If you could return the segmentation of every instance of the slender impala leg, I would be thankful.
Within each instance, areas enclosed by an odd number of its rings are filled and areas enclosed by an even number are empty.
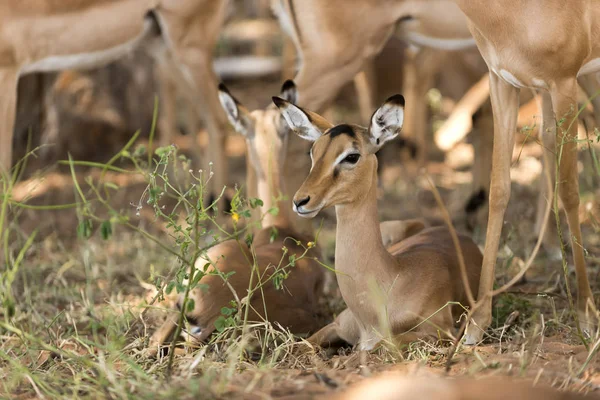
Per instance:
[[[407,105],[403,130],[414,139],[418,147],[418,153],[417,157],[420,166],[424,166],[427,160],[429,147],[428,142],[428,117],[427,119],[428,108],[426,97],[428,91],[433,85],[435,77],[439,69],[440,62],[444,56],[443,52],[437,49],[409,47],[406,51],[405,63],[404,80],[403,86]]]
[[[600,128],[600,74],[589,74],[587,75],[583,75],[578,78],[578,82],[585,92],[590,100],[593,107],[594,113],[594,117],[596,125],[596,128]]]
[[[366,61],[362,70],[354,78],[354,84],[357,94],[361,119],[361,123],[366,124],[369,122],[373,111],[376,107],[374,102],[375,88],[376,81],[375,80],[375,72],[374,59]]]
[[[178,10],[175,6],[165,3],[165,9],[158,12],[166,28],[167,42],[170,46],[175,58],[182,66],[183,74],[196,90],[196,100],[209,135],[208,158],[205,163],[212,162],[212,170],[214,174],[211,178],[209,189],[216,195],[220,194],[228,178],[227,163],[225,152],[226,133],[229,129],[229,124],[218,99],[218,80],[213,68],[213,50],[224,20],[228,1],[219,0],[203,5],[203,9],[194,11],[188,10]],[[220,215],[224,209],[226,199],[222,199],[219,205]],[[204,166],[206,172],[208,167]]]
[[[465,211],[467,215],[467,222],[469,226],[480,226],[483,232],[486,226],[487,214],[487,200],[489,192],[492,163],[494,128],[492,111],[490,102],[485,102],[479,110],[473,115],[472,120],[473,129],[471,133],[474,150],[474,158],[472,170],[473,177],[472,190],[472,194],[465,207]]]
[[[157,142],[162,147],[167,146],[172,144],[177,131],[177,92],[175,83],[170,75],[174,72],[169,67],[173,66],[165,60],[161,58],[158,62],[157,74],[159,78],[160,101],[159,105],[160,113],[159,125],[161,134]],[[194,134],[197,132],[190,132]]]
[[[9,176],[12,163],[13,133],[16,115],[17,99],[18,74],[16,70],[8,69],[0,69],[0,88],[2,88],[2,94],[0,97],[0,175],[5,173]]]
[[[538,201],[535,228],[536,234],[540,234],[545,209],[548,202],[553,202],[553,198],[555,177],[556,155],[555,151],[556,143],[556,120],[553,109],[551,95],[547,92],[542,92],[542,125],[540,130],[543,148],[542,166],[543,164],[542,175],[540,176],[539,187],[540,193],[538,197]],[[557,234],[556,224],[551,215],[551,219],[547,225],[543,243],[545,249],[549,256],[554,259],[561,259],[561,254]],[[546,179],[545,173],[550,173],[550,182]]]
[[[494,119],[494,136],[491,179],[489,199],[489,213],[483,262],[478,295],[479,308],[475,312],[465,334],[465,340],[467,344],[476,344],[482,339],[484,330],[491,324],[491,305],[492,300],[490,294],[493,288],[496,261],[505,212],[510,196],[511,189],[510,172],[510,166],[517,122],[519,99],[519,90],[501,79],[491,71],[490,76],[490,90]]]
[[[582,237],[579,219],[579,206],[580,202],[577,163],[577,121],[576,117],[577,109],[577,80],[569,79],[558,83],[551,90],[553,108],[557,119],[560,123],[557,132],[557,144],[556,149],[559,156],[559,195],[566,212],[571,238],[571,244],[575,267],[578,289],[577,306],[580,320],[584,329],[590,328],[592,321],[590,313],[595,310],[593,296],[589,283],[585,264]]]

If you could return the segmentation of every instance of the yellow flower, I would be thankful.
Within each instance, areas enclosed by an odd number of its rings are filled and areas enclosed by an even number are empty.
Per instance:
[[[235,212],[233,212],[231,216],[231,217],[233,221],[233,222],[237,223],[238,222],[240,218],[239,214],[238,214]]]
[[[314,247],[315,245],[315,243],[311,241],[307,243],[307,247],[310,248]]]

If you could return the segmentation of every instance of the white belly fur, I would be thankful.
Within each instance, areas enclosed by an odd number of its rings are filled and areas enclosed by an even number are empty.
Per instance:
[[[453,39],[437,38],[425,36],[415,32],[405,32],[404,37],[409,43],[414,45],[452,51],[466,49],[475,47],[476,44],[474,38]]]
[[[592,73],[599,72],[600,70],[600,58],[596,58],[591,60],[582,66],[578,72],[577,76],[590,74]]]
[[[87,69],[101,67],[122,57],[137,47],[142,40],[147,36],[148,32],[152,30],[153,22],[146,21],[142,33],[137,37],[129,41],[108,49],[94,52],[57,56],[51,56],[34,62],[23,67],[20,72],[21,75],[37,72],[54,72],[69,69]]]

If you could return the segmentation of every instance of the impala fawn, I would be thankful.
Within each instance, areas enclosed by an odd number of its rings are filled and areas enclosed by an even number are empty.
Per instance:
[[[404,97],[397,95],[391,97],[373,114],[369,128],[343,124],[334,126],[317,114],[301,109],[283,98],[273,98],[291,129],[301,137],[313,142],[311,150],[312,167],[308,176],[293,198],[294,210],[300,217],[313,218],[324,208],[335,206],[337,221],[335,260],[338,281],[341,293],[348,307],[336,320],[309,338],[310,342],[325,346],[343,340],[364,350],[370,350],[388,334],[401,343],[428,338],[437,338],[440,333],[450,336],[457,318],[463,310],[457,306],[449,306],[449,302],[468,303],[459,267],[458,257],[449,231],[441,227],[426,229],[386,249],[383,244],[377,211],[377,160],[375,153],[384,143],[397,136],[402,127],[404,112]],[[478,286],[482,255],[475,243],[468,237],[458,236],[465,263],[468,283],[474,293]]]
[[[238,132],[245,136],[248,150],[248,156],[258,182],[247,182],[257,187],[258,197],[262,199],[263,228],[255,235],[253,243],[254,253],[243,243],[233,240],[224,242],[210,249],[205,256],[196,260],[196,267],[200,269],[209,264],[208,272],[217,268],[222,274],[235,273],[229,277],[227,286],[218,275],[206,275],[199,282],[207,290],[193,289],[190,297],[194,299],[194,309],[186,313],[186,317],[197,327],[194,331],[198,333],[193,339],[201,342],[207,340],[215,329],[214,323],[221,314],[221,308],[227,306],[234,298],[231,290],[235,291],[239,299],[244,298],[250,289],[251,274],[254,263],[255,267],[254,287],[268,280],[249,300],[249,321],[267,320],[275,326],[280,325],[295,334],[307,334],[315,332],[319,328],[317,314],[317,300],[322,291],[323,269],[314,258],[318,254],[318,247],[310,247],[306,256],[295,261],[295,265],[288,269],[289,275],[283,282],[283,289],[278,290],[271,278],[279,264],[286,265],[290,255],[301,256],[306,249],[295,240],[300,240],[305,244],[312,239],[296,234],[288,205],[282,200],[274,201],[285,193],[285,183],[281,172],[285,158],[288,128],[275,107],[250,113],[234,99],[224,86],[220,86],[219,98],[232,124]],[[150,353],[154,355],[176,328],[179,318],[179,312],[170,312],[166,321],[153,335],[150,341]],[[296,88],[289,80],[282,88],[282,96],[290,100],[295,100]],[[268,212],[274,206],[279,207],[279,213],[275,216]],[[278,231],[278,238],[271,240],[273,227]],[[181,295],[176,305],[181,309],[183,299]],[[278,129],[264,129],[272,124],[276,125]],[[283,250],[284,245],[287,249],[287,255]]]

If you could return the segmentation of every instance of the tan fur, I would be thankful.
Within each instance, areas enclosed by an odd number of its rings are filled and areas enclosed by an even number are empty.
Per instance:
[[[572,239],[571,243],[578,285],[578,312],[585,328],[590,329],[595,318],[595,308],[586,270],[578,211],[580,202],[578,181],[576,144],[577,78],[579,74],[598,73],[594,71],[581,69],[589,62],[600,57],[600,27],[596,22],[600,16],[600,4],[592,1],[572,1],[567,8],[561,1],[528,1],[506,0],[492,2],[457,0],[455,1],[470,20],[470,28],[490,71],[490,88],[494,117],[494,143],[490,193],[490,205],[483,265],[479,292],[482,305],[474,316],[475,323],[468,327],[467,343],[477,343],[491,322],[491,295],[498,248],[505,212],[510,196],[510,165],[519,104],[519,86],[541,88],[549,92],[543,118],[543,135],[548,135],[544,142],[550,146],[545,155],[548,164],[554,155],[555,137],[560,142],[565,138],[561,153],[559,194],[565,209]],[[556,133],[555,122],[564,119],[563,124]],[[555,116],[547,115],[551,108]]]
[[[225,117],[218,103],[216,89],[217,81],[212,68],[212,54],[230,0],[28,0],[5,0],[0,3],[0,86],[3,94],[0,98],[0,172],[8,172],[13,162],[12,149],[18,78],[22,74],[39,71],[53,71],[62,68],[88,68],[101,66],[120,57],[126,52],[156,36],[157,30],[150,19],[144,17],[152,9],[158,17],[164,42],[193,95],[194,102],[199,104],[210,136],[209,153],[214,163],[215,175],[211,181],[212,188],[220,191],[225,182],[227,173],[223,150],[224,136],[222,132],[228,128]],[[76,56],[65,63],[67,57]],[[171,143],[168,137],[164,142]]]
[[[431,376],[407,376],[400,373],[390,372],[377,377],[365,380],[334,397],[334,400],[359,400],[370,398],[381,400],[401,400],[424,399],[453,400],[502,400],[506,399],[517,400],[574,400],[595,399],[599,396],[560,391],[544,386],[534,386],[529,383],[506,378],[485,378],[481,379],[465,378],[454,379]]]
[[[253,191],[264,203],[260,213],[265,216],[262,222],[263,228],[256,233],[253,243],[256,268],[253,287],[258,287],[258,283],[269,279],[278,265],[286,266],[290,255],[300,256],[312,238],[299,234],[294,227],[294,218],[289,213],[289,200],[276,202],[272,200],[282,195],[287,196],[282,171],[285,158],[288,129],[273,128],[272,124],[279,126],[279,113],[274,108],[250,113],[239,105],[239,119],[244,120],[248,158],[254,171],[247,183],[256,186]],[[305,258],[298,260],[285,281],[283,290],[277,290],[271,280],[251,297],[249,321],[269,320],[276,328],[280,325],[296,334],[311,334],[320,327],[317,304],[323,285],[323,267],[313,258],[321,256],[319,247],[312,247]],[[236,272],[227,280],[239,299],[245,298],[249,286],[253,257],[249,248],[243,243],[231,240],[211,248],[206,255],[196,261],[196,266],[201,269],[209,262],[209,271],[216,267],[221,273]],[[205,341],[215,329],[214,322],[221,314],[221,308],[227,306],[234,298],[229,287],[225,285],[219,276],[209,275],[200,280],[200,285],[207,285],[207,290],[194,289],[192,293],[195,304],[194,309],[185,316],[202,329],[196,340]],[[176,327],[178,313],[172,312],[165,323],[155,332],[150,341],[150,352],[155,353]],[[267,211],[276,205],[280,213],[275,217]],[[278,231],[277,239],[271,241],[272,228]],[[282,249],[285,245],[289,252],[285,256]],[[295,239],[300,240],[302,245],[296,244]]]
[[[313,162],[311,171],[293,199],[298,214],[313,217],[324,208],[335,206],[337,219],[335,262],[339,287],[348,309],[335,320],[308,340],[323,345],[342,339],[363,349],[371,349],[389,334],[400,342],[408,342],[423,338],[434,339],[440,335],[445,337],[454,333],[454,321],[463,310],[458,307],[444,307],[449,301],[458,301],[464,305],[468,304],[459,272],[458,259],[449,231],[445,228],[431,228],[423,230],[386,249],[383,244],[377,209],[377,159],[374,154],[379,148],[373,145],[373,131],[379,129],[392,137],[394,129],[401,130],[401,106],[391,98],[375,113],[369,130],[358,126],[347,126],[340,131],[341,126],[330,128],[316,138],[311,150]],[[461,250],[464,255],[470,287],[474,289],[478,286],[481,252],[469,237],[459,236]],[[306,128],[320,130],[309,122],[314,118],[301,118],[304,111],[290,104],[278,101],[279,108],[296,124],[292,128],[308,137]],[[361,153],[356,164],[335,164],[343,155]]]

